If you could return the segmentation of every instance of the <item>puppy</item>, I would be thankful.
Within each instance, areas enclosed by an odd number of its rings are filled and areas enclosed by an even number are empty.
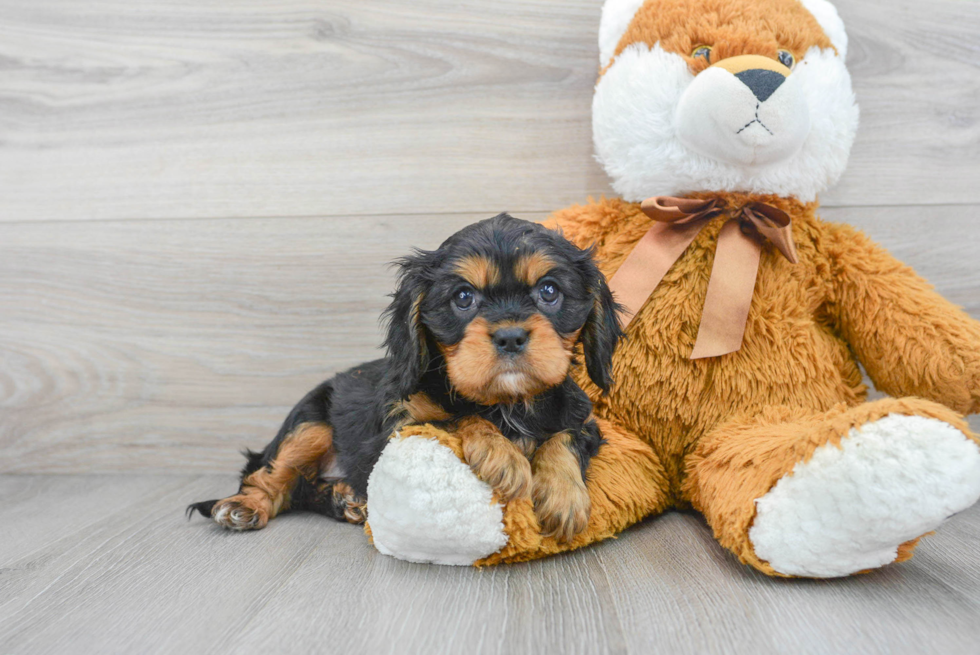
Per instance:
[[[386,358],[360,365],[319,385],[294,407],[273,441],[260,453],[248,451],[237,495],[189,505],[188,516],[196,511],[233,530],[258,529],[286,509],[305,509],[357,524],[365,521],[368,478],[390,435],[407,424],[432,423],[453,431],[461,438],[464,457],[477,476],[489,484],[503,502],[530,494],[543,532],[565,542],[586,527],[591,507],[584,476],[602,441],[589,398],[569,376],[577,343],[581,343],[588,375],[603,392],[610,388],[612,354],[622,334],[617,314],[619,309],[591,255],[542,226],[503,214],[463,228],[434,251],[420,251],[400,261],[399,285],[386,312]]]

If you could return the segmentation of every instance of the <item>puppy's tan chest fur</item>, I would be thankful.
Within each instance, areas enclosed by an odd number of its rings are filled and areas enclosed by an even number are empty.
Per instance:
[[[675,264],[628,327],[627,336],[615,353],[613,371],[617,384],[609,395],[602,398],[579,370],[575,377],[594,399],[596,415],[615,418],[651,443],[678,480],[683,478],[682,459],[704,433],[736,414],[758,412],[765,406],[785,405],[825,410],[842,401],[852,405],[865,397],[860,372],[845,343],[835,335],[831,262],[818,251],[825,227],[813,214],[813,205],[793,208],[794,236],[800,258],[798,265],[787,262],[770,244],[764,247],[742,348],[734,354],[701,360],[690,360],[699,325],[719,231],[725,219],[719,218],[709,223]],[[576,238],[597,239],[597,256],[604,274],[611,277],[652,224],[635,203],[604,199],[599,203],[562,210],[553,219],[578,246],[588,246]]]

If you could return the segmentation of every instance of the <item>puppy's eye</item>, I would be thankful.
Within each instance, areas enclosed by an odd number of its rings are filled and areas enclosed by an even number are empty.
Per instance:
[[[696,59],[701,57],[705,62],[710,63],[711,61],[711,54],[712,50],[711,46],[703,45],[698,45],[692,52],[692,57]]]
[[[463,288],[456,291],[453,295],[452,301],[457,308],[461,310],[466,310],[472,308],[475,302],[475,293],[470,289]]]
[[[795,65],[796,61],[794,55],[788,51],[782,49],[778,51],[777,58],[779,62],[788,68],[792,70]]]
[[[557,285],[552,282],[545,282],[538,287],[538,294],[542,302],[549,305],[555,304],[558,300],[560,296],[560,291]]]

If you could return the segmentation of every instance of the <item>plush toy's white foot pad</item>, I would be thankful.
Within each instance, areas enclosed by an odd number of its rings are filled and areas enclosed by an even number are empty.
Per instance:
[[[468,565],[501,549],[509,541],[502,522],[503,508],[493,501],[491,488],[475,476],[467,465],[459,460],[451,450],[434,440],[416,436],[392,439],[385,448],[369,479],[367,513],[375,547],[381,552],[408,561],[456,565]]]
[[[851,430],[838,447],[829,443],[817,449],[807,463],[799,463],[756,503],[757,513],[749,537],[757,555],[780,573],[811,577],[838,577],[887,564],[897,559],[897,546],[936,528],[948,517],[974,504],[980,496],[980,448],[955,428],[939,420],[915,416],[891,415]]]

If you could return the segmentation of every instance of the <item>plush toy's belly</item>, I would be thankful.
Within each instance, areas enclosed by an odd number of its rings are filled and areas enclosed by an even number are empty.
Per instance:
[[[798,230],[799,264],[792,265],[770,246],[764,248],[752,304],[741,349],[729,355],[692,361],[690,357],[697,335],[720,223],[708,225],[673,267],[631,323],[614,359],[615,388],[607,397],[596,399],[596,413],[632,431],[656,450],[676,486],[683,476],[683,460],[703,434],[736,415],[757,413],[765,406],[805,407],[819,412],[840,403],[855,404],[864,399],[865,390],[859,368],[845,343],[834,334],[829,300],[832,296],[828,273],[806,232]],[[607,276],[616,270],[631,247],[630,240],[607,239],[598,247],[598,258],[608,264]],[[643,231],[634,231],[637,240]]]

